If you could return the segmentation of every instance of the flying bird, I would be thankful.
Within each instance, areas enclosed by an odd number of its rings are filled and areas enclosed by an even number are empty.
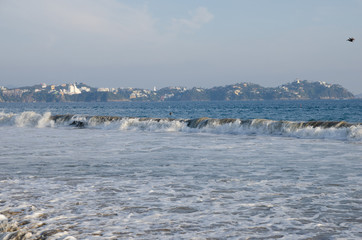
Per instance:
[[[347,41],[352,42],[355,40],[353,37],[351,37],[347,39]]]

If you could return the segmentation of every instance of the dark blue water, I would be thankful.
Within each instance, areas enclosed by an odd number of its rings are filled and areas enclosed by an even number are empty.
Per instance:
[[[174,118],[178,119],[183,118],[189,119],[202,117],[219,118],[261,119],[300,121],[309,121],[313,120],[324,121],[345,121],[353,123],[358,123],[362,122],[362,99],[354,100],[314,100],[292,101],[221,101],[199,102],[107,102],[75,103],[0,103],[0,111],[17,113],[27,111],[33,111],[39,113],[50,112],[53,114],[70,114],[101,115],[131,117]]]

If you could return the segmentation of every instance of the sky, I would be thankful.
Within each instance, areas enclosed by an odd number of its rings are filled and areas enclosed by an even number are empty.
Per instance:
[[[206,87],[221,86],[243,82],[251,82],[267,87],[274,87],[297,80],[323,81],[344,86],[354,94],[362,93],[362,0],[229,0],[225,1],[215,0],[127,0],[0,0],[0,86],[30,86],[41,83],[55,84],[81,82],[96,87],[136,87],[150,89],[170,86],[197,87]],[[350,37],[355,37],[354,43],[345,40]]]

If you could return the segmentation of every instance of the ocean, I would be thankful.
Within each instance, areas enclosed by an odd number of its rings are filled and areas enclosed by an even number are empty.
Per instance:
[[[265,239],[362,239],[362,100],[351,100],[257,101],[227,102],[119,102],[97,103],[0,103],[0,239]]]

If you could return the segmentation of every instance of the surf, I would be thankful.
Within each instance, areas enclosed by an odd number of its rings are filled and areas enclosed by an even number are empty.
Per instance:
[[[228,118],[218,119],[206,117],[191,119],[155,118],[148,118],[108,116],[92,116],[70,115],[54,115],[49,118],[56,124],[67,124],[71,126],[79,128],[96,127],[108,127],[112,125],[121,130],[139,130],[158,131],[163,130],[172,131],[195,132],[201,132],[220,134],[240,134],[263,135],[278,135],[291,137],[312,138],[320,138],[362,140],[362,127],[361,123],[350,123],[343,121],[302,121],[300,122],[294,121],[259,119],[246,119]]]
[[[190,119],[160,118],[142,117],[104,116],[93,116],[78,114],[70,114],[52,115],[49,111],[42,114],[30,111],[26,111],[17,114],[11,113],[0,113],[0,126],[27,127],[43,128],[46,127],[68,127],[80,129],[112,129],[124,131],[128,130],[137,131],[158,131],[220,134],[265,135],[305,138],[317,138],[362,141],[362,123],[351,123],[344,121],[292,121],[263,119],[213,118],[205,117]]]

